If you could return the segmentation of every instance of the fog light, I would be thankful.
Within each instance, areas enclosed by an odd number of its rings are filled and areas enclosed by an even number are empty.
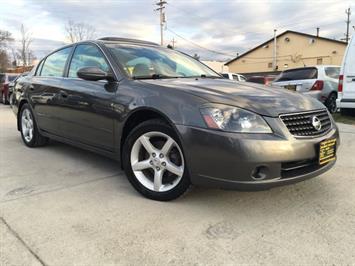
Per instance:
[[[255,168],[252,172],[251,177],[255,180],[259,180],[257,181],[263,180],[268,177],[267,176],[269,171],[269,169],[265,166],[259,166]]]

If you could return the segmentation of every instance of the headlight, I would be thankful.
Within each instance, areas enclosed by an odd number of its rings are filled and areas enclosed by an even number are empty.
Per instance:
[[[218,105],[215,107],[207,107],[201,108],[201,113],[207,126],[213,129],[217,129],[229,132],[248,133],[272,133],[271,129],[264,119],[259,115],[245,110],[240,108],[229,106]]]

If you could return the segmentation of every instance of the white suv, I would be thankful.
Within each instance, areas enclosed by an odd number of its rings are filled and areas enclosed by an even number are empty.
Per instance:
[[[322,102],[328,109],[332,113],[337,111],[336,101],[337,97],[337,92],[338,82],[340,70],[340,66],[330,65],[318,65],[316,66],[291,69],[283,71],[274,81],[271,85],[282,87],[291,90],[296,91],[315,98]]]

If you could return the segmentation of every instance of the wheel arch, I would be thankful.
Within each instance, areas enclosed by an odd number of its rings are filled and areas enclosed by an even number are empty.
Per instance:
[[[17,117],[17,130],[20,131],[20,118],[22,106],[27,103],[29,102],[25,99],[22,99],[19,104],[18,106]]]
[[[126,119],[122,128],[121,134],[120,145],[120,159],[122,169],[122,153],[124,144],[130,132],[137,126],[141,123],[150,120],[155,119],[159,119],[165,122],[171,126],[175,132],[180,142],[181,143],[182,143],[180,134],[179,133],[176,127],[174,122],[167,116],[165,114],[158,110],[154,108],[148,107],[142,107],[134,110],[130,113]]]

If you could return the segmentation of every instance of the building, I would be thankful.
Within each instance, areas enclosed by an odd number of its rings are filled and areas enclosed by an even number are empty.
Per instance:
[[[219,73],[224,72],[228,72],[229,67],[225,65],[225,62],[215,61],[200,61],[205,64],[209,67],[215,71]]]
[[[274,43],[274,38],[270,39],[254,48],[227,62],[226,64],[231,72],[246,74],[261,73],[269,73],[281,71],[291,68],[326,64],[337,65],[341,65],[346,46],[345,42],[313,35],[288,30],[276,36],[276,62],[275,67],[273,66]]]

